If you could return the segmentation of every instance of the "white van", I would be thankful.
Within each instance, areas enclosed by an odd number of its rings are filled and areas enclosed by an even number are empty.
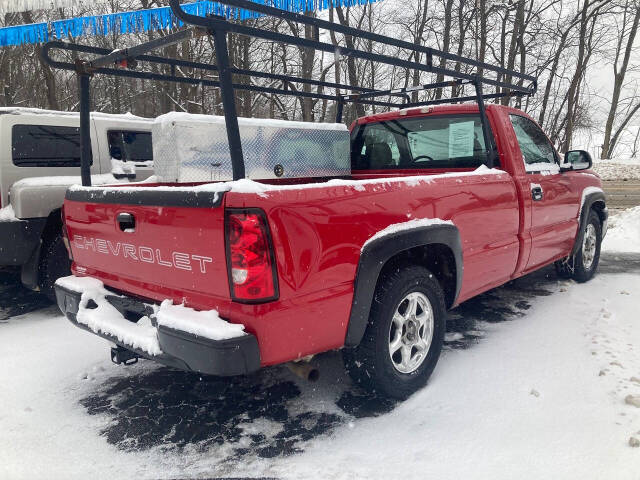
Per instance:
[[[66,190],[70,185],[81,183],[79,175],[80,155],[79,114],[44,110],[7,107],[0,109],[0,266],[18,266],[22,268],[22,283],[53,297],[53,284],[58,277],[69,273],[69,262],[62,238],[60,211]],[[143,180],[153,174],[153,163],[151,133],[152,120],[134,116],[93,113],[91,117],[92,182],[98,184]]]

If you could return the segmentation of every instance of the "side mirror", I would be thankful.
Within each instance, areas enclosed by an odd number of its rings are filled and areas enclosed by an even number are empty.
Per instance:
[[[564,158],[564,163],[561,164],[561,171],[575,171],[589,169],[592,167],[592,159],[590,155],[587,151],[583,150],[573,150],[565,153]]]

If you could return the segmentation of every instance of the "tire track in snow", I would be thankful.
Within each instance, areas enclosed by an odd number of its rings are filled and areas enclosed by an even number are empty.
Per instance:
[[[633,301],[633,297],[640,299],[640,285],[630,277],[627,286],[619,288],[614,296],[610,298],[602,297],[600,310],[592,314],[586,325],[586,334],[595,364],[594,375],[598,376],[607,390],[611,401],[618,406],[618,417],[612,420],[626,431],[627,437],[623,440],[635,443],[631,438],[640,439],[640,407],[633,404],[640,401],[640,348],[637,324],[622,321],[618,312],[624,311],[625,305]],[[606,282],[606,277],[594,278],[594,282]]]

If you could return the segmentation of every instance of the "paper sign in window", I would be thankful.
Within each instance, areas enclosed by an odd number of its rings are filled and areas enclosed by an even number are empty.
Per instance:
[[[469,157],[473,156],[474,139],[475,121],[463,121],[449,124],[449,158]]]

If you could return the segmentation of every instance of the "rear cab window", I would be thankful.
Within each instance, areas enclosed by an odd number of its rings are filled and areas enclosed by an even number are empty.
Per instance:
[[[13,164],[19,167],[80,167],[80,128],[50,125],[17,124],[12,127],[12,158]]]
[[[476,114],[460,114],[458,115],[443,115],[389,120],[362,125],[356,133],[352,151],[352,170],[385,170],[447,168],[476,168],[486,163],[486,152],[480,116]]]
[[[139,165],[147,166],[152,166],[153,159],[152,144],[152,137],[150,132],[126,130],[109,130],[107,133],[109,148],[109,152],[112,159],[127,162],[132,162]]]

